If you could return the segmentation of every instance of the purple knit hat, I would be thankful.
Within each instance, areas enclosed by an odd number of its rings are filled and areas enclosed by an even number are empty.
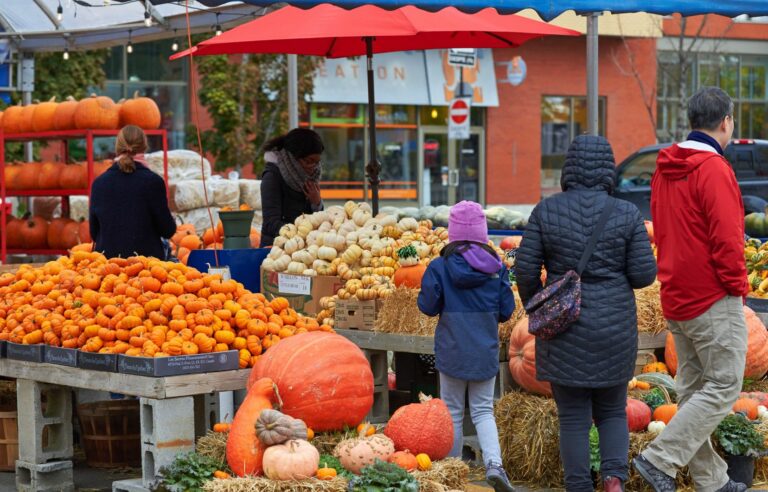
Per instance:
[[[489,239],[485,214],[480,204],[470,201],[462,201],[450,208],[448,232],[450,242],[459,241],[472,241],[482,243],[487,243]]]

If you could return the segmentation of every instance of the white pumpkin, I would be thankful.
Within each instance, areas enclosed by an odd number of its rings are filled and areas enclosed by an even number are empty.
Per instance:
[[[275,259],[268,257],[262,262],[262,267],[265,271],[274,272],[276,268],[276,264]]]
[[[322,245],[322,240],[321,240],[323,233],[320,232],[316,230],[313,230],[307,235],[306,240],[306,244],[309,245]]]
[[[302,216],[296,220],[297,232],[298,236],[303,237],[301,238],[306,238],[308,234],[314,230],[314,227],[310,220]]]
[[[263,454],[262,464],[265,477],[274,480],[299,480],[311,478],[315,475],[318,469],[320,457],[318,450],[306,440],[290,440],[285,443],[268,447]]]
[[[337,250],[330,246],[321,246],[318,250],[317,257],[322,260],[330,261],[337,257]]]
[[[329,222],[325,222],[321,223],[317,230],[323,233],[334,230],[333,229],[333,225]]]
[[[283,247],[287,241],[287,237],[279,236],[275,238],[273,243],[273,247],[283,248]]]
[[[344,208],[340,206],[331,206],[325,210],[329,217],[332,223],[339,219],[343,221],[347,218],[346,213]]]
[[[347,201],[344,205],[344,210],[347,217],[347,218],[351,219],[353,216],[354,212],[358,210],[358,204],[352,201]]]
[[[358,204],[358,209],[368,213],[368,214],[372,214],[372,208],[370,204],[366,202],[362,202]]]
[[[279,235],[285,237],[289,239],[297,235],[297,229],[296,225],[292,224],[284,224],[279,231]]]
[[[650,434],[654,435],[658,435],[659,434],[663,431],[666,426],[666,424],[662,421],[653,421],[648,424],[647,430]]]
[[[342,260],[349,265],[351,265],[355,263],[359,260],[363,253],[363,251],[361,247],[355,244],[351,244],[345,251],[341,256]]]
[[[304,248],[304,242],[302,238],[298,236],[293,237],[286,242],[283,248],[288,255],[292,254],[296,251],[300,249]]]
[[[393,226],[397,225],[397,218],[393,215],[388,214],[384,213],[379,213],[375,218],[379,224],[383,227],[389,226]]]
[[[368,220],[371,219],[371,213],[359,209],[354,212],[352,218],[353,222],[359,227],[363,227]]]
[[[415,231],[418,229],[419,225],[417,220],[413,218],[409,217],[405,217],[399,221],[398,226],[403,232],[408,231]]]
[[[285,271],[288,267],[292,260],[290,256],[285,254],[275,261],[275,271],[280,272]]]
[[[302,273],[303,275],[310,276],[316,276],[318,275],[316,271],[313,269],[305,269]]]
[[[273,245],[267,257],[268,258],[275,260],[279,258],[284,254],[285,254],[281,247]]]
[[[758,414],[758,418],[761,420],[768,420],[768,408],[760,404],[757,408]]]
[[[315,258],[308,250],[298,250],[291,255],[292,261],[296,262],[300,262],[307,266],[312,264]]]
[[[295,261],[291,261],[288,266],[286,270],[287,273],[292,274],[302,274],[306,268],[306,266],[304,263]]]

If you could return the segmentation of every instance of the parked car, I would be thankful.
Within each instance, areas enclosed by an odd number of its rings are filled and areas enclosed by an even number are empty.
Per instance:
[[[735,139],[725,149],[725,156],[733,168],[743,196],[745,214],[764,211],[768,201],[768,140]],[[658,151],[672,144],[667,143],[643,147],[620,163],[617,169],[617,188],[613,196],[635,203],[646,219],[651,219],[650,206],[651,191],[650,186],[652,176],[655,170]]]

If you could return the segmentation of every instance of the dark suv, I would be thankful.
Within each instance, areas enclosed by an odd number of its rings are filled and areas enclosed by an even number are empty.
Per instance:
[[[764,211],[768,201],[768,140],[737,139],[725,148],[725,156],[733,168],[741,190],[746,214]],[[672,144],[658,144],[642,148],[624,160],[617,168],[617,187],[613,196],[635,203],[646,219],[651,219],[650,206],[651,191],[650,186],[652,176],[655,170],[658,151]]]

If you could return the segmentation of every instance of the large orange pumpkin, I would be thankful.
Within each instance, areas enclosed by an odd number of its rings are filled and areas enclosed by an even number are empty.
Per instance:
[[[528,332],[528,318],[524,317],[515,326],[510,337],[509,348],[509,369],[513,379],[524,389],[530,392],[550,396],[552,395],[551,387],[549,382],[539,381],[536,377],[535,352],[535,337]]]
[[[32,121],[32,130],[35,132],[44,132],[54,130],[54,115],[58,105],[55,101],[55,96],[47,102],[37,104],[34,110]]]
[[[749,307],[743,307],[748,333],[748,343],[744,377],[748,379],[759,380],[768,372],[768,331],[763,323]],[[671,333],[668,333],[665,348],[665,361],[670,371],[670,374],[674,376],[676,373],[678,362],[675,348],[674,339]]]
[[[6,188],[8,190],[15,190],[16,182],[16,177],[18,173],[21,169],[21,166],[17,165],[11,165],[7,163],[4,169],[4,173]]]
[[[9,217],[6,223],[6,242],[7,248],[19,248],[23,247],[23,243],[21,237],[21,229],[25,221]]]
[[[79,232],[80,227],[80,223],[71,220],[62,227],[60,241],[62,249],[70,249],[82,242],[90,242],[90,237],[85,241],[81,240]]]
[[[393,278],[394,284],[398,287],[406,287],[420,290],[422,278],[426,270],[426,266],[418,262],[417,264],[409,266],[402,266],[397,269]]]
[[[47,230],[47,244],[50,249],[64,249],[63,233],[64,227],[71,223],[75,223],[71,219],[65,218],[55,218],[50,221]],[[66,246],[68,249],[70,246]]]
[[[19,124],[19,132],[24,133],[33,132],[33,124],[34,114],[37,104],[30,104],[23,107],[20,115]]]
[[[62,189],[82,189],[86,188],[88,183],[87,168],[85,165],[79,164],[64,165],[60,172],[59,187]]]
[[[78,105],[78,101],[71,96],[69,96],[65,101],[58,104],[54,112],[53,119],[53,130],[71,130],[76,128],[75,126],[74,115]]]
[[[16,173],[13,185],[13,189],[20,190],[26,190],[35,189],[38,183],[38,177],[41,165],[40,163],[25,163],[20,166],[20,170]]]
[[[20,133],[21,123],[21,117],[23,108],[19,102],[19,105],[13,106],[9,106],[3,113],[3,128],[5,133],[8,134]]]
[[[21,231],[22,247],[26,249],[45,249],[47,246],[47,232],[48,224],[46,220],[40,217],[32,217],[24,222]]]
[[[75,127],[79,129],[105,129],[109,130],[118,128],[120,122],[119,109],[112,99],[106,96],[100,96],[92,95],[91,97],[81,100],[78,104],[74,114],[74,119]]]
[[[289,337],[268,348],[253,368],[249,380],[249,386],[263,377],[271,378],[280,388],[284,413],[302,420],[315,431],[341,430],[346,426],[353,428],[363,421],[373,405],[373,374],[364,353],[352,342],[338,334],[326,332],[308,332]]]
[[[132,99],[125,100],[120,106],[120,126],[131,125],[135,125],[144,129],[156,129],[160,127],[161,121],[161,113],[155,101],[147,97],[139,97],[138,90]]]
[[[39,173],[37,175],[37,183],[36,188],[41,189],[54,189],[59,186],[60,174],[64,164],[62,164],[51,162],[44,162],[40,167]]]
[[[451,450],[453,444],[454,432],[452,418],[446,404],[441,400],[420,395],[420,403],[409,404],[399,408],[391,417],[384,430],[384,434],[392,440],[396,450],[401,451],[408,450],[415,454],[424,453],[434,460],[439,460],[445,458]]]
[[[78,225],[78,243],[87,243],[92,241],[92,237],[91,237],[89,225],[89,221],[83,219]]]
[[[226,450],[227,463],[232,471],[239,476],[252,475],[261,475],[263,471],[262,466],[263,455],[266,447],[256,436],[256,422],[263,410],[270,409],[278,402],[275,390],[276,386],[273,381],[267,378],[256,380],[249,390],[245,399],[238,409],[231,425],[227,439]]]

